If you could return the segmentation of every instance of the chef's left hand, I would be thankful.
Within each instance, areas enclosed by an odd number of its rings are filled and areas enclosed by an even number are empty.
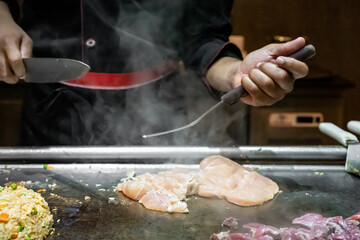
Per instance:
[[[305,63],[292,58],[286,57],[299,50],[305,46],[305,39],[301,37],[289,42],[282,44],[270,44],[247,55],[243,61],[238,60],[229,57],[225,57],[217,61],[208,71],[207,77],[211,85],[215,88],[221,91],[228,91],[242,85],[249,95],[241,99],[244,103],[255,106],[269,106],[284,98],[286,94],[292,91],[295,80],[304,77],[308,74],[308,67]]]

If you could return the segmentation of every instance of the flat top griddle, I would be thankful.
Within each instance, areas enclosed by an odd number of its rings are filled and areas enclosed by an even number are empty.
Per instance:
[[[42,164],[34,164],[24,165],[18,164],[6,166],[2,164],[0,168],[0,182],[2,186],[7,182],[28,181],[27,187],[34,190],[47,189],[42,194],[49,204],[54,216],[54,223],[55,232],[48,239],[177,239],[209,239],[212,233],[227,230],[226,226],[221,228],[222,221],[227,217],[236,217],[239,221],[239,226],[251,222],[258,222],[279,227],[290,226],[293,219],[309,212],[319,213],[326,217],[340,215],[346,217],[359,211],[360,193],[360,177],[344,172],[344,166],[309,165],[245,165],[249,167],[259,168],[261,173],[279,184],[281,192],[271,201],[267,202],[260,206],[250,207],[240,207],[221,199],[192,196],[188,198],[187,202],[190,214],[166,213],[158,212],[145,209],[141,204],[129,199],[122,194],[114,190],[116,186],[129,170],[134,170],[137,175],[147,172],[155,173],[177,167],[197,169],[199,165],[191,164],[186,165],[162,164],[52,164],[54,170],[44,170]],[[109,202],[109,198],[115,198],[115,202]],[[90,196],[90,200],[85,200],[86,196]]]

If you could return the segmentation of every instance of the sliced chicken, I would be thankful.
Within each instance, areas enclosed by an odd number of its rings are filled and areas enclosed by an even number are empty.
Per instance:
[[[122,192],[128,197],[135,200],[139,200],[146,208],[159,211],[174,212],[181,212],[185,213],[188,212],[187,204],[184,201],[187,195],[192,195],[197,192],[198,178],[199,172],[177,168],[170,171],[161,172],[157,174],[146,173],[139,176],[135,179],[131,181],[126,181],[118,185],[117,189]]]
[[[225,198],[230,202],[243,206],[249,206],[262,204],[266,201],[273,199],[274,195],[279,191],[278,185],[270,179],[256,172],[244,167],[237,163],[227,158],[220,156],[211,156],[202,160],[200,164],[200,169],[202,173],[199,183],[198,191],[198,195],[205,197],[210,197],[215,196],[219,198]]]
[[[188,213],[189,211],[186,202],[182,201],[174,194],[173,195],[171,191],[156,190],[152,190],[148,192],[138,201],[141,203],[148,209],[160,211],[169,212]]]
[[[136,178],[119,184],[117,189],[122,192],[128,197],[132,199],[137,200],[149,209],[167,212],[176,212],[185,213],[189,211],[185,200],[186,196],[196,194],[205,197],[212,197],[225,198],[230,202],[243,206],[259,205],[273,198],[275,194],[280,190],[276,183],[269,179],[252,170],[245,168],[229,159],[221,156],[212,156],[203,159],[200,165],[200,171],[194,171],[176,168],[170,171],[166,171],[155,174],[146,173],[136,177]]]

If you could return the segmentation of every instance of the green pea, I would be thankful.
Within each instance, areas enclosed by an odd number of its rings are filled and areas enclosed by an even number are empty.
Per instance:
[[[38,211],[36,207],[35,209],[34,207],[32,215],[37,215]]]
[[[12,183],[11,186],[12,189],[15,190],[17,189],[17,184],[16,183]]]

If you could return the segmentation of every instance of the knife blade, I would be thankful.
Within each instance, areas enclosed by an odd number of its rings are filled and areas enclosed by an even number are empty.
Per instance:
[[[91,69],[88,65],[80,61],[72,59],[60,58],[28,58],[23,60],[26,69],[26,73],[24,81],[31,83],[49,83],[58,82],[75,79],[80,77],[86,74]]]
[[[331,137],[346,147],[347,147],[347,151],[345,167],[345,171],[351,173],[355,174],[360,176],[360,144],[356,136],[353,134],[344,130],[332,123],[326,122],[322,122],[324,123],[320,123],[319,128],[321,132]]]
[[[166,131],[151,134],[143,135],[142,136],[143,138],[147,138],[159,136],[179,131],[186,129],[195,125],[201,121],[204,117],[217,108],[224,104],[232,105],[236,103],[240,100],[240,98],[244,97],[248,95],[247,91],[240,85],[239,87],[235,88],[221,96],[221,101],[220,101],[209,109],[198,118],[194,121],[187,125],[181,127]],[[294,58],[300,61],[305,61],[311,58],[316,55],[316,51],[314,46],[310,44],[304,47],[298,51],[294,53],[287,57],[289,57]]]

